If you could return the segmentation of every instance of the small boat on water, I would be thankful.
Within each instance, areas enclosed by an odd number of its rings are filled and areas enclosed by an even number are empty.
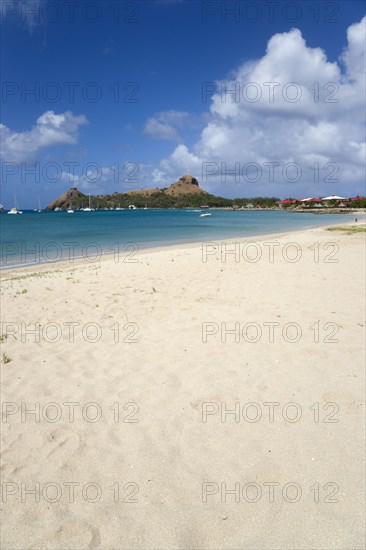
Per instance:
[[[69,207],[67,211],[68,214],[73,214],[74,212],[74,211],[71,206],[71,202],[69,205]]]
[[[38,208],[33,209],[34,213],[35,212],[41,213],[42,211],[40,203],[40,199],[38,199]]]
[[[211,213],[204,213],[200,214],[200,217],[210,217],[211,215]]]
[[[22,211],[18,210],[18,206],[15,194],[14,195],[14,204],[15,206],[8,211],[7,214],[11,214],[13,215],[20,214],[24,213]]]
[[[129,205],[128,208],[130,210],[136,210],[137,209],[135,205]]]
[[[87,208],[83,208],[82,211],[85,212],[91,212],[95,210],[91,208],[91,199],[89,194],[89,206]]]
[[[17,210],[18,209],[14,207],[12,208],[11,209],[11,210],[6,213],[10,214],[21,214],[24,212]]]

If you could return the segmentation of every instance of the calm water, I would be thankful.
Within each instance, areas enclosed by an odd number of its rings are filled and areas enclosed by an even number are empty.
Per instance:
[[[71,261],[79,256],[92,260],[104,253],[129,253],[139,249],[179,243],[209,241],[241,236],[246,237],[351,221],[355,215],[313,214],[301,213],[297,214],[279,211],[225,211],[211,210],[212,217],[201,218],[199,213],[189,210],[125,210],[119,211],[76,212],[72,215],[65,212],[26,212],[12,216],[4,213],[0,214],[1,234],[1,267],[5,268],[67,259]]]

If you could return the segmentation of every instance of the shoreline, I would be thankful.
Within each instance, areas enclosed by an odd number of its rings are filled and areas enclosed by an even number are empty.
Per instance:
[[[175,250],[185,248],[194,248],[201,247],[203,243],[219,242],[228,244],[234,240],[239,240],[252,242],[254,238],[257,241],[263,238],[271,238],[300,233],[303,231],[309,231],[326,227],[343,226],[354,224],[354,220],[351,221],[332,224],[327,223],[304,228],[293,229],[266,233],[261,233],[248,236],[242,235],[238,235],[227,238],[219,238],[203,241],[202,240],[196,241],[174,242],[152,246],[148,245],[137,249],[137,254],[153,252],[154,251],[158,252],[164,250]],[[62,258],[50,261],[43,261],[31,263],[30,262],[8,266],[0,266],[0,279],[2,273],[7,273],[18,270],[23,272],[29,269],[40,269],[45,266],[74,267],[82,265],[93,265],[100,261],[105,261],[112,260],[116,253],[102,251],[102,255],[88,257],[89,259],[81,255],[71,258]],[[366,221],[366,213],[358,212],[365,217],[359,219],[357,223],[362,223]],[[130,243],[134,245],[139,243]]]

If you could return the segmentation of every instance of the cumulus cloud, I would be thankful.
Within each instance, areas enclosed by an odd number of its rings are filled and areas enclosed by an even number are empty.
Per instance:
[[[365,160],[364,117],[365,77],[365,30],[366,16],[361,21],[350,26],[347,32],[348,44],[337,62],[330,62],[322,48],[309,48],[299,29],[277,34],[269,40],[265,54],[260,59],[248,61],[233,71],[228,79],[211,83],[203,83],[203,98],[207,97],[209,119],[198,140],[191,150],[180,141],[170,156],[160,161],[150,172],[153,181],[173,181],[183,173],[193,172],[208,190],[225,194],[270,194],[285,195],[290,192],[322,194],[354,182],[361,184],[364,178]],[[296,182],[296,171],[302,175]]]
[[[356,23],[350,26],[347,31],[348,46],[342,57],[347,69],[347,76],[357,82],[364,82],[365,68],[365,33],[366,17],[364,17],[360,23]]]
[[[155,139],[167,140],[172,141],[178,141],[181,139],[179,134],[176,128],[169,124],[160,122],[156,117],[152,117],[147,120],[144,129],[144,133]]]
[[[148,119],[144,127],[144,133],[156,139],[175,141],[181,140],[180,129],[191,125],[192,121],[192,117],[186,112],[171,110],[169,111],[161,112]]]
[[[29,131],[17,132],[13,131],[3,124],[0,124],[1,154],[1,159],[5,161],[14,162],[21,162],[35,159],[40,151],[45,148],[57,145],[73,144],[77,143],[79,127],[88,122],[84,115],[75,115],[71,112],[67,111],[61,114],[57,114],[53,111],[47,111],[38,118],[35,125]]]

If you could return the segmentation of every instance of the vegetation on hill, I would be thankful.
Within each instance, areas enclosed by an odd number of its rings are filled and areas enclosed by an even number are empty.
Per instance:
[[[168,187],[139,189],[122,193],[116,192],[112,194],[90,196],[90,207],[97,209],[104,209],[127,208],[131,205],[141,208],[200,208],[204,206],[215,208],[278,208],[280,200],[276,197],[262,197],[230,199],[210,194],[199,186],[198,179],[190,175],[184,175]],[[57,208],[66,210],[71,206],[74,209],[89,207],[89,197],[81,192],[76,188],[71,188],[51,203],[47,208],[51,210]],[[280,202],[280,207],[292,210],[296,208],[308,208],[313,207],[315,203],[309,203],[305,205],[294,199],[288,199]],[[366,198],[357,196],[357,200],[347,200],[345,207],[366,208]],[[339,201],[328,201],[327,207],[338,207]]]
[[[207,206],[212,208],[219,207],[235,207],[240,208],[249,205],[269,208],[274,207],[279,198],[273,197],[242,198],[230,199],[209,194],[195,194],[169,195],[161,191],[157,191],[148,195],[130,193],[117,193],[106,195],[98,195],[90,197],[91,207],[100,209],[107,208],[114,208],[118,207],[125,208],[132,204],[139,208],[143,208],[146,206],[149,208],[199,208],[203,206]],[[70,202],[73,209],[86,208],[89,204],[89,196],[80,193],[71,198],[67,198],[67,193],[49,205],[50,209],[58,208],[65,209],[69,208]]]
[[[279,198],[273,197],[239,198],[231,199],[213,195],[200,188],[197,179],[187,174],[168,187],[161,189],[141,189],[124,193],[115,192],[113,194],[90,196],[90,204],[92,208],[102,209],[127,208],[131,205],[141,208],[199,208],[205,206],[213,208],[218,207],[224,208],[259,207],[270,208],[275,206]],[[71,188],[49,205],[48,209],[54,210],[56,208],[67,209],[71,206],[74,210],[89,206],[89,197],[75,188]]]

